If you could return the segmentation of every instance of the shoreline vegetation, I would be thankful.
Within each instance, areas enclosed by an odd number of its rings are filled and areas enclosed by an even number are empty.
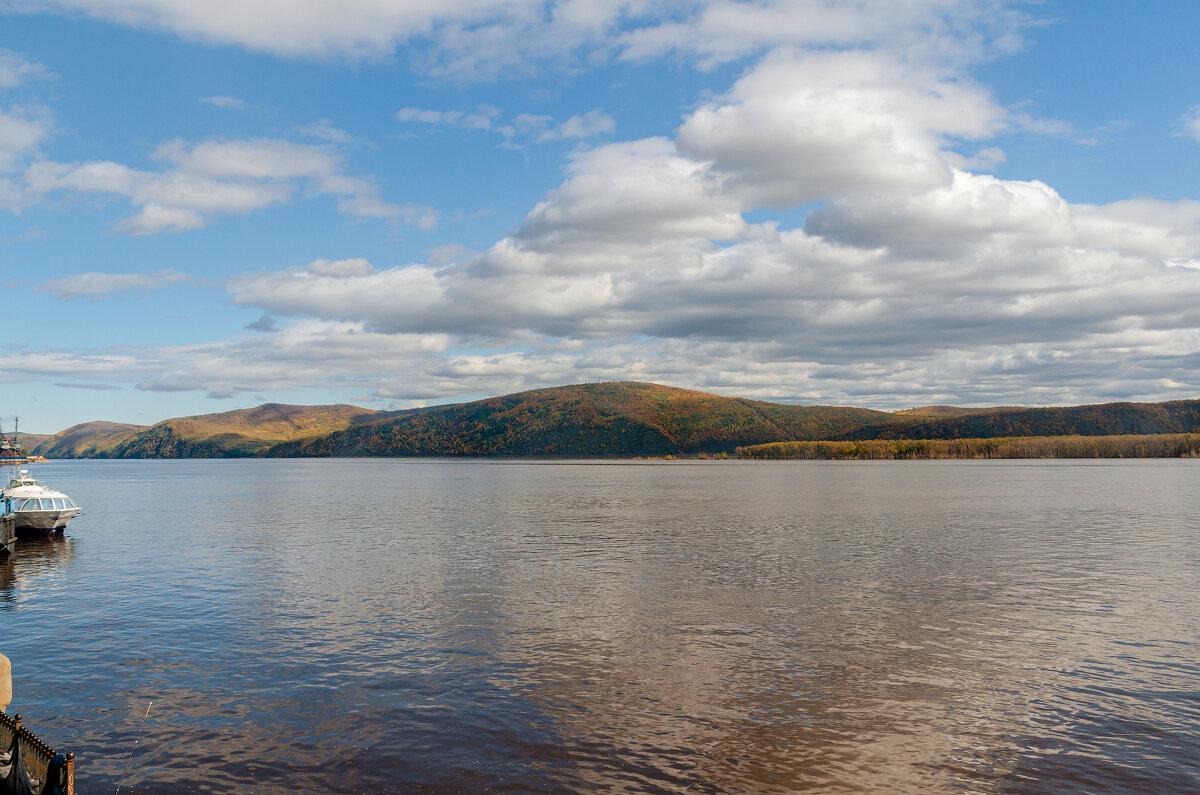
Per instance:
[[[734,457],[741,459],[774,460],[930,460],[953,459],[1068,459],[1131,458],[1200,458],[1200,433],[1146,435],[1018,437],[910,440],[806,441],[777,442],[738,447]]]

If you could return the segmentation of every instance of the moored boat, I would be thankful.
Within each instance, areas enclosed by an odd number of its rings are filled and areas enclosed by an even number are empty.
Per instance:
[[[48,488],[29,476],[28,470],[19,470],[0,494],[6,502],[5,510],[13,515],[14,528],[17,536],[40,536],[61,535],[69,521],[81,511],[66,494]]]

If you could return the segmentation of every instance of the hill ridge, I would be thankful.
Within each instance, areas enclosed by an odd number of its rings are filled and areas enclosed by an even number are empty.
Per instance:
[[[275,403],[266,403],[255,407],[203,415],[192,415],[164,420],[148,427],[98,422],[78,425],[54,435],[31,451],[50,458],[161,458],[240,457],[260,455],[273,444],[307,436],[318,436],[376,418],[390,416],[390,413],[344,404],[309,406]]]
[[[769,442],[981,438],[1041,436],[1186,433],[1200,431],[1200,400],[1178,400],[1159,403],[1123,402],[1066,407],[995,407],[925,415],[836,406],[782,404],[637,381],[614,381],[539,388],[462,403],[385,412],[344,404],[309,406],[270,402],[251,408],[169,419],[147,427],[104,422],[84,423],[57,433],[31,451],[49,457],[107,457],[111,458],[281,456],[612,456],[731,453],[737,448]]]

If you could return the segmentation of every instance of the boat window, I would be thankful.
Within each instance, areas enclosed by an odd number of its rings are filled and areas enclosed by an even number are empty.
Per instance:
[[[53,507],[57,510],[62,510],[66,507],[62,498],[53,498]]]
[[[48,498],[41,498],[40,501],[41,506],[41,510],[52,510],[53,508],[52,499]]]
[[[75,508],[77,507],[72,500],[68,497],[64,498],[64,502],[67,508]]]
[[[16,507],[15,510],[38,510],[38,501],[26,499],[20,501],[19,507]]]

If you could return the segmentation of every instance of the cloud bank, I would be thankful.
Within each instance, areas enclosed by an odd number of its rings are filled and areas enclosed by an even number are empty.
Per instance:
[[[638,61],[670,54],[689,59],[703,68],[782,47],[910,46],[913,40],[935,41],[940,57],[969,58],[984,49],[1015,48],[1023,16],[1000,0],[960,3],[953,0],[859,0],[841,4],[818,0],[405,0],[307,0],[288,4],[285,14],[275,0],[70,0],[24,0],[12,10],[83,15],[138,28],[166,32],[204,43],[232,44],[289,58],[304,57],[357,60],[389,58],[403,45],[418,67],[433,75],[455,80],[494,80],[499,74],[524,73],[543,65],[583,64],[612,59]]]
[[[1200,203],[1138,199],[1101,206],[1073,205],[1042,182],[1005,180],[961,169],[965,159],[951,148],[985,141],[1016,122],[982,88],[943,70],[913,67],[878,52],[840,52],[768,57],[723,96],[688,115],[675,137],[628,141],[575,152],[566,182],[548,193],[517,229],[484,252],[448,263],[329,273],[311,266],[234,278],[229,286],[233,301],[284,316],[360,323],[372,334],[444,334],[464,347],[493,347],[498,353],[455,357],[456,390],[498,385],[505,370],[516,388],[531,369],[547,382],[638,374],[766,397],[843,399],[908,403],[949,395],[967,399],[1067,402],[1087,397],[1185,392],[1199,388],[1192,370],[1200,353],[1200,273],[1189,264],[1200,249]],[[760,208],[791,209],[817,202],[801,228],[781,229],[776,222],[749,223],[745,215]],[[406,396],[400,380],[387,388],[396,397],[428,397],[426,386]]]
[[[226,283],[230,301],[259,316],[232,339],[198,345],[0,353],[0,366],[32,377],[127,381],[152,391],[202,390],[213,398],[316,385],[355,389],[401,405],[579,381],[638,378],[769,399],[849,403],[897,408],[922,403],[1069,403],[1108,399],[1194,397],[1200,389],[1200,203],[1136,198],[1099,205],[1071,203],[1044,181],[1002,179],[988,172],[1006,159],[1000,136],[1072,136],[1072,126],[1005,108],[971,76],[971,66],[1017,49],[1023,16],[1002,2],[700,2],[492,1],[303,3],[280,25],[265,24],[272,2],[187,3],[182,0],[45,0],[34,5],[292,57],[387,58],[404,42],[426,75],[484,80],[494,69],[672,57],[702,70],[743,58],[746,68],[727,90],[696,103],[670,135],[612,141],[616,122],[600,108],[565,120],[529,114],[508,117],[491,104],[470,110],[388,109],[396,123],[488,131],[529,143],[572,139],[564,177],[505,235],[478,250],[447,243],[428,262],[384,263],[350,255],[235,276]],[[249,213],[311,194],[332,197],[342,215],[434,225],[438,214],[430,208],[387,203],[371,179],[350,174],[336,149],[271,139],[162,143],[154,170],[109,162],[33,162],[25,172],[26,189],[38,195],[72,192],[120,196],[134,209],[119,231],[140,235],[200,229],[222,215]],[[45,132],[6,133],[0,116],[0,162],[21,163]],[[109,282],[61,279],[38,288],[60,297],[105,294]],[[327,119],[307,132],[334,145],[350,140]]]

